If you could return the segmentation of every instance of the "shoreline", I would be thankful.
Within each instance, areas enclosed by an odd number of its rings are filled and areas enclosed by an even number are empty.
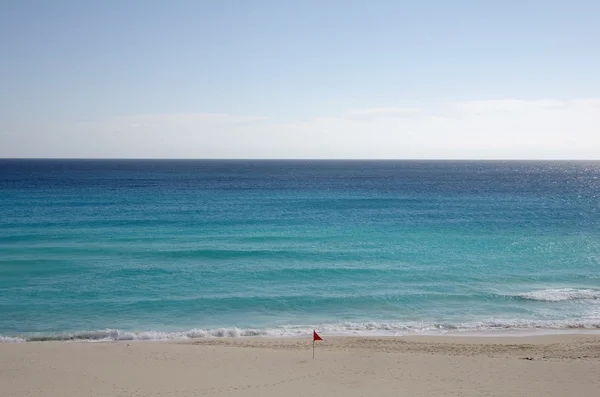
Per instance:
[[[198,330],[165,332],[167,331],[142,331],[110,330],[71,332],[62,332],[43,334],[0,335],[0,344],[7,343],[77,342],[85,343],[122,342],[189,342],[205,340],[272,339],[301,339],[310,337],[313,331],[288,335],[277,335],[261,334],[239,335],[239,328],[223,329],[217,330]],[[600,336],[600,329],[578,328],[556,329],[552,328],[471,330],[435,332],[384,332],[380,331],[332,332],[321,331],[316,328],[322,336],[337,338],[351,338],[355,337],[372,338],[466,338],[520,338],[569,335],[594,336]],[[211,331],[220,331],[221,335],[186,336],[187,333],[202,332],[207,334]],[[84,336],[99,336],[97,337],[87,337]]]

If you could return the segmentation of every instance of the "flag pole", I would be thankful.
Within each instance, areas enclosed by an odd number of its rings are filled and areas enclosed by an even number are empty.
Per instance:
[[[322,340],[322,338],[317,334],[315,330],[313,330],[313,360],[315,357],[315,341],[320,340]]]

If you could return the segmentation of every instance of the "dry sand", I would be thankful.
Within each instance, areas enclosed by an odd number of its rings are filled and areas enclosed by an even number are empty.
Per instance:
[[[189,342],[75,343],[55,342],[0,344],[0,397],[22,396],[67,397],[107,396],[395,396],[600,396],[600,335],[562,335],[547,336],[499,338],[455,337],[325,337],[325,341],[317,342],[316,359],[312,359],[311,341],[307,339],[214,339]]]

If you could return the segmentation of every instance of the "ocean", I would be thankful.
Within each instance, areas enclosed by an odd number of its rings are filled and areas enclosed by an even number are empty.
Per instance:
[[[0,160],[0,341],[8,342],[39,340],[140,340],[251,336],[309,336],[314,328],[324,335],[398,335],[415,334],[600,331],[600,162],[394,161],[104,160]]]

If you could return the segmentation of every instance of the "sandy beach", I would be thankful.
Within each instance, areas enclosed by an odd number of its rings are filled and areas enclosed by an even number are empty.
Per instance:
[[[598,396],[600,389],[600,335],[561,335],[557,336],[511,337],[327,337],[317,344],[316,358],[312,360],[312,342],[308,339],[211,339],[175,342],[91,343],[41,342],[0,344],[0,393],[3,397],[40,396],[81,397],[94,396],[403,396]]]

